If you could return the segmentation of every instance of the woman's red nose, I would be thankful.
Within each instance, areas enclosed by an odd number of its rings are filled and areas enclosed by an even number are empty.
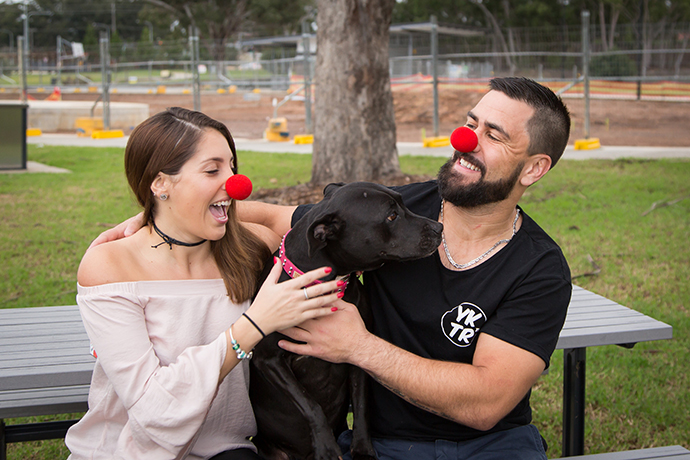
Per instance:
[[[235,174],[226,181],[225,188],[226,191],[231,198],[237,200],[243,200],[249,197],[252,191],[252,183],[248,177],[240,174]]]

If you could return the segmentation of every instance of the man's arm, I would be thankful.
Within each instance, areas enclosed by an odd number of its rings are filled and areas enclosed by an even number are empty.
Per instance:
[[[104,243],[131,236],[144,226],[143,213],[141,212],[136,215],[126,220],[114,227],[103,232],[95,239],[92,242],[87,250]]]
[[[385,387],[414,405],[441,416],[479,430],[488,430],[508,414],[522,399],[543,372],[545,365],[542,359],[531,353],[487,334],[479,334],[473,364],[457,363],[433,360],[420,357],[395,346],[372,334],[367,331],[356,308],[340,300],[337,314],[304,323],[299,327],[282,332],[305,345],[281,340],[280,346],[289,351],[318,357],[333,362],[346,362],[362,368]]]
[[[291,218],[296,206],[283,206],[251,201],[253,202],[237,202],[238,217],[241,222],[258,224],[268,228],[281,237],[291,228]],[[89,249],[100,244],[116,240],[130,236],[140,229],[144,224],[143,217],[143,213],[139,213],[114,227],[103,232],[90,244]]]
[[[297,207],[291,206],[277,205],[254,201],[237,202],[238,219],[243,222],[258,224],[268,228],[278,235],[283,236],[291,227],[291,223],[292,215]]]

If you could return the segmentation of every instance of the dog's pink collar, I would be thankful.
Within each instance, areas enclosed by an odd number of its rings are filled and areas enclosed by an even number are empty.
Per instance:
[[[282,239],[279,251],[279,257],[284,270],[291,278],[295,278],[300,276],[304,274],[300,269],[295,266],[293,262],[288,259],[286,255],[285,244],[286,238],[290,231],[289,229],[282,238]]]
[[[288,230],[282,238],[281,244],[279,250],[279,258],[281,262],[283,269],[290,278],[296,278],[304,274],[304,272],[294,265],[294,263],[288,259],[286,255],[285,244],[286,237],[290,230]],[[349,275],[345,275],[338,278],[338,279],[342,279],[348,282],[349,280]],[[322,280],[317,280],[307,286],[308,287],[313,285],[322,283]]]

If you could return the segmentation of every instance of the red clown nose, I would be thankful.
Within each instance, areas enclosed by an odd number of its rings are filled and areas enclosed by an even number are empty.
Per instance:
[[[248,177],[240,174],[235,174],[229,178],[226,182],[225,187],[226,191],[231,198],[237,200],[243,200],[247,198],[251,194],[252,190],[252,183]]]
[[[454,149],[463,153],[468,153],[473,151],[477,147],[478,139],[474,131],[467,127],[463,126],[454,130],[450,137],[450,142]]]

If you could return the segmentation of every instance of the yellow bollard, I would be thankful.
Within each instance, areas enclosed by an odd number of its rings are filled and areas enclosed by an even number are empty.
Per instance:
[[[313,135],[311,134],[306,134],[302,135],[295,135],[294,138],[294,143],[297,144],[313,144]]]
[[[423,139],[423,147],[442,147],[449,146],[450,142],[449,137],[432,137]]]
[[[590,150],[597,149],[601,148],[600,140],[597,138],[591,138],[589,139],[584,139],[576,140],[574,144],[574,150]]]
[[[77,132],[77,137],[90,137],[94,131],[99,130],[103,130],[103,118],[80,117],[75,120],[75,128]]]
[[[91,139],[99,139],[116,138],[120,138],[125,136],[122,130],[103,130],[101,131],[93,131],[91,135]]]
[[[269,124],[264,134],[267,140],[273,142],[280,142],[289,141],[289,134],[287,126],[287,118],[274,118],[269,120]]]

